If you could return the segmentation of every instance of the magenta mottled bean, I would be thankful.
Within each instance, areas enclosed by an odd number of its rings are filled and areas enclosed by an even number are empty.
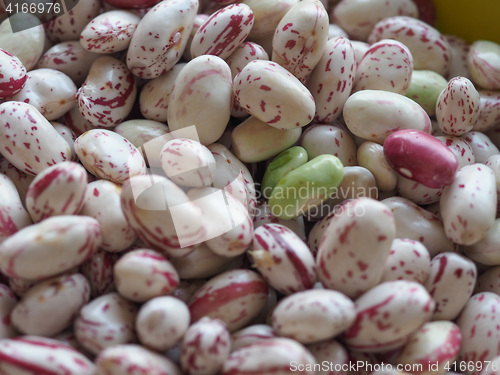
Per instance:
[[[2,199],[0,202],[0,243],[7,239],[21,229],[32,224],[32,220],[28,212],[24,207],[18,192],[12,180],[6,175],[0,173],[0,192]]]
[[[418,282],[422,284],[427,280],[430,270],[431,260],[429,252],[421,242],[409,239],[397,238],[392,242],[390,253],[385,265],[385,270],[381,281],[405,280]]]
[[[114,282],[113,269],[114,265],[119,258],[120,255],[101,250],[100,250],[96,252],[80,266],[80,271],[87,279],[89,283],[91,296],[93,298],[109,293],[114,292],[116,288]]]
[[[20,60],[14,55],[6,50],[0,49],[0,67],[2,70],[2,76],[0,79],[0,99],[5,99],[13,96],[23,89],[27,79],[26,69]]]
[[[4,284],[0,284],[0,340],[14,337],[18,335],[17,331],[14,327],[11,320],[11,312],[17,303],[17,299],[12,290],[8,286]]]

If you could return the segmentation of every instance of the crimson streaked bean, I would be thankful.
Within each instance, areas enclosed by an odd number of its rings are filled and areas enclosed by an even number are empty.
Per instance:
[[[32,224],[32,220],[28,212],[24,207],[16,187],[11,179],[6,175],[0,173],[0,191],[2,198],[0,202],[0,216],[2,219],[0,222],[0,244],[21,229]]]

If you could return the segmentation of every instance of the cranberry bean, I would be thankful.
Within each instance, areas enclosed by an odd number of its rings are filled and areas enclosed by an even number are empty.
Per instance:
[[[344,375],[348,372],[341,370],[347,368],[349,364],[349,356],[346,349],[336,340],[329,340],[318,343],[309,345],[307,347],[315,358],[317,363],[322,365],[321,369],[316,371],[316,375]]]
[[[65,139],[69,146],[71,151],[71,158],[72,162],[77,160],[77,156],[75,152],[74,151],[74,142],[76,139],[76,137],[74,133],[70,128],[63,124],[58,122],[52,121],[50,122],[53,126],[61,136]]]
[[[132,37],[127,53],[127,65],[131,72],[138,77],[150,79],[155,78],[169,71],[181,58],[193,26],[193,22],[199,6],[198,0],[167,0],[159,3],[146,13],[139,23]]]
[[[166,350],[172,347],[180,341],[189,327],[190,315],[188,307],[183,301],[171,296],[160,296],[152,299],[145,303],[140,309],[138,313],[135,325],[138,337],[142,344],[156,350]]]
[[[328,15],[322,3],[318,0],[304,0],[293,6],[290,9],[282,18],[277,26],[273,37],[272,48],[272,60],[287,70],[296,77],[304,84],[313,70],[321,58],[328,38],[329,25]]]
[[[310,123],[313,118],[315,110],[314,100],[310,92],[298,79],[281,66],[274,62],[259,60],[255,60],[248,63],[234,79],[233,89],[237,100],[250,114],[274,127],[284,130],[288,130],[298,127],[302,127]],[[279,91],[280,95],[274,93]]]
[[[89,121],[88,122],[80,112],[78,105],[76,105],[64,115],[62,119],[65,124],[78,136],[84,133],[89,130],[97,128],[97,126],[92,125]]]
[[[400,1],[396,0],[385,1],[379,0],[361,1],[363,0],[342,0],[335,6],[331,15],[334,22],[340,26],[355,40],[366,41],[372,29],[376,23],[386,18],[399,15],[404,15],[414,17],[418,17],[418,9],[414,2],[407,0]]]
[[[4,284],[0,284],[0,340],[5,339],[12,338],[19,335],[18,334],[12,323],[11,318],[11,313],[13,309],[17,303],[17,299],[13,292],[8,286]]]
[[[471,78],[479,87],[489,90],[496,90],[500,89],[500,81],[499,77],[500,69],[500,45],[491,41],[481,40],[477,40],[471,44],[467,59],[467,64],[470,72]]]
[[[399,175],[396,189],[398,194],[399,195],[410,200],[419,205],[426,205],[435,203],[439,201],[443,191],[445,187],[437,188],[430,188],[422,184],[406,178],[400,175]]]
[[[308,344],[333,338],[350,327],[355,318],[355,308],[354,304],[351,300],[341,293],[333,290],[309,290],[295,293],[281,300],[273,311],[271,317],[272,326],[275,332],[280,336],[292,338],[303,344]]]
[[[268,292],[268,287],[264,280],[256,273],[252,271],[244,269],[227,271],[216,276],[203,285],[191,298],[188,305],[190,310],[192,322],[196,322],[205,316],[222,320],[226,324],[229,331],[233,332],[245,326],[250,322],[259,314],[266,304]]]
[[[356,70],[354,50],[350,41],[347,38],[340,37],[329,40],[326,44],[322,55],[311,74],[307,84],[307,89],[311,92],[316,104],[316,109],[315,120],[321,123],[329,123],[338,118],[340,115],[345,102],[351,93],[355,77],[355,68]]]
[[[420,207],[406,198],[398,197],[390,197],[381,201],[390,209],[395,219],[396,227],[396,238],[406,238],[419,241],[426,247],[430,254],[431,258],[442,252],[450,252],[454,251],[455,247],[451,240],[447,238],[444,230],[442,221],[435,215]]]
[[[454,153],[457,158],[459,166],[458,168],[475,163],[475,155],[473,150],[470,144],[464,139],[459,137],[451,136],[437,136],[436,138],[442,142]]]
[[[402,43],[395,40],[383,39],[371,45],[358,65],[356,71],[356,76],[353,89],[353,92],[369,89],[390,91],[400,94],[405,95],[408,89],[412,77],[413,67],[413,60],[412,55],[407,47]]]
[[[412,129],[421,131],[429,134],[431,130],[431,123],[429,117],[423,108],[412,100],[402,95],[392,92],[376,90],[362,90],[351,95],[344,104],[343,115],[346,125],[353,134],[369,141],[377,142],[382,144],[389,135],[397,130],[406,129]],[[369,128],[365,125],[370,122]]]
[[[140,17],[130,12],[119,10],[105,12],[99,15],[87,24],[80,34],[80,42],[83,47],[90,52],[103,53],[112,53],[124,50],[128,48],[132,36],[135,31],[140,20]]]
[[[0,191],[2,198],[0,202],[0,244],[21,229],[30,225],[32,222],[30,215],[25,209],[17,190],[12,180],[6,175],[0,173]]]
[[[266,324],[254,324],[235,332],[231,336],[231,351],[234,351],[246,346],[268,339],[277,337],[272,327]]]
[[[381,283],[355,300],[357,317],[354,323],[342,336],[347,347],[357,351],[362,351],[368,353],[386,351],[396,348],[407,341],[419,328],[431,318],[435,304],[423,286],[415,282],[402,280]]]
[[[7,51],[0,48],[0,66],[2,69],[2,76],[0,79],[0,99],[5,99],[11,97],[21,91],[26,83],[27,77],[26,69],[18,57]]]
[[[87,172],[81,165],[74,162],[67,161],[52,166],[44,170],[35,177],[28,189],[26,199],[26,203],[27,209],[33,221],[38,222],[50,217],[60,215],[71,215],[79,213],[84,203],[84,198],[87,187]]]
[[[26,196],[29,186],[33,180],[35,176],[25,173],[18,169],[11,163],[5,158],[0,161],[0,173],[10,178],[12,183],[14,184],[17,191],[21,200],[21,204],[24,204]]]
[[[144,348],[138,345],[129,344],[127,345],[116,345],[105,349],[100,352],[95,361],[96,369],[95,375],[113,375],[132,374],[136,373],[140,374],[157,375],[182,375],[177,365],[167,358],[157,353]]]
[[[394,39],[404,44],[410,51],[413,58],[414,69],[419,70],[432,70],[442,75],[446,74],[449,67],[451,51],[450,45],[444,37],[439,31],[428,24],[415,18],[402,15],[385,18],[376,24],[368,37],[368,42],[372,44],[384,39]]]
[[[116,126],[126,118],[130,112],[134,103],[137,89],[134,78],[124,63],[112,57],[107,56],[103,56],[94,61],[91,66],[88,76],[78,91],[77,95],[78,107],[82,115],[91,125],[103,127],[107,128]]]
[[[181,347],[180,364],[182,369],[186,374],[193,375],[213,375],[218,374],[225,362],[229,356],[231,347],[230,335],[224,323],[221,320],[205,317],[190,326],[187,330],[183,338]]]
[[[17,57],[24,66],[27,71],[29,71],[35,67],[42,54],[44,49],[45,33],[44,28],[35,17],[25,13],[23,16],[26,17],[25,23],[28,24],[33,21],[32,25],[37,25],[35,26],[24,30],[20,30],[14,33],[10,23],[10,18],[4,19],[0,25],[0,48],[8,52]]]
[[[427,279],[430,271],[431,261],[430,256],[428,251],[422,243],[414,240],[408,239],[397,238],[393,240],[389,256],[385,264],[385,268],[382,281],[404,280],[413,281],[423,284]]]
[[[428,279],[424,285],[436,303],[435,309],[432,320],[454,320],[458,315],[472,294],[474,289],[477,273],[475,264],[470,260],[456,253],[441,253],[434,257],[430,264],[430,273]]]
[[[490,140],[488,136],[481,132],[476,131],[472,131],[463,135],[462,138],[468,142],[472,149],[474,153],[476,163],[486,163],[489,157],[500,153],[500,151],[496,145]]]
[[[398,173],[407,178],[418,182],[430,188],[440,188],[450,184],[453,180],[458,167],[458,161],[456,157],[445,145],[430,134],[410,129],[396,131],[388,136],[384,143],[384,154],[388,162]]]
[[[40,223],[31,225],[19,231],[0,244],[0,270],[9,277],[19,277],[34,280],[39,280],[56,275],[79,265],[93,254],[101,244],[102,238],[99,223],[93,218],[82,216],[71,216],[58,216],[46,219]]]
[[[299,0],[243,0],[242,2],[250,7],[254,14],[254,24],[250,32],[249,37],[253,40],[261,38],[272,39],[272,36],[276,29],[280,21],[283,17],[291,8],[293,6],[299,2]]]
[[[351,297],[357,297],[379,283],[383,275],[384,267],[390,252],[391,244],[395,236],[396,229],[394,219],[392,214],[385,205],[371,198],[359,198],[346,202],[333,217],[324,234],[319,247],[316,260],[319,278],[325,287],[337,290]]]
[[[81,309],[79,315],[76,319],[74,325],[75,334],[78,341],[84,348],[94,354],[97,354],[106,348],[121,344],[126,344],[135,340],[134,323],[136,317],[137,309],[136,305],[128,301],[116,293],[110,293],[92,300]]]
[[[175,80],[174,87],[170,95],[167,117],[170,130],[174,131],[195,125],[200,142],[205,145],[216,142],[222,135],[229,121],[232,104],[232,82],[230,69],[225,61],[216,56],[202,55],[192,60],[184,67]],[[193,106],[200,109],[196,111],[192,110]],[[216,94],[212,91],[216,86]]]
[[[113,270],[114,265],[119,258],[119,255],[100,250],[96,252],[80,266],[80,271],[88,280],[90,288],[90,293],[92,298],[98,297],[104,294],[114,292],[116,288],[114,283]]]
[[[145,162],[139,150],[127,140],[118,134],[108,130],[102,129],[94,129],[86,132],[77,138],[74,145],[75,151],[85,168],[97,177],[116,183],[121,184],[131,177],[145,174],[146,170]]]
[[[480,114],[473,128],[474,131],[485,132],[492,129],[496,128],[500,123],[500,95],[498,92],[489,90],[480,90],[478,91],[480,99],[479,110]]]
[[[370,44],[360,41],[354,40],[350,40],[353,49],[355,61],[355,65],[357,69],[362,59],[370,47]]]
[[[467,59],[470,47],[470,45],[464,40],[458,37],[450,35],[445,35],[445,37],[448,42],[450,46],[450,62],[448,71],[445,77],[449,80],[450,78],[461,76],[470,79],[470,74],[469,69],[467,65]]]
[[[442,374],[446,373],[447,369],[453,366],[453,363],[457,357],[462,340],[462,334],[458,326],[451,322],[443,321],[425,323],[411,338],[403,347],[401,351],[396,357],[395,362],[399,364],[408,366],[410,364],[415,366],[422,365],[422,371],[418,371],[421,374],[438,373]]]
[[[78,274],[66,275],[44,281],[37,284],[26,293],[18,304],[14,308],[11,313],[11,318],[14,325],[18,330],[24,334],[43,336],[52,336],[59,333],[69,326],[81,308],[88,302],[90,295],[90,290],[89,283],[83,275]]]
[[[280,224],[285,226],[294,232],[300,238],[304,241],[306,240],[305,226],[304,221],[304,216],[299,216],[298,218],[290,220],[284,220],[276,217],[272,215],[269,206],[266,201],[257,206],[256,215],[253,220],[254,230],[263,225],[271,223]]]
[[[70,159],[71,155],[70,147],[64,139],[43,116],[36,108],[29,104],[20,102],[9,101],[0,104],[0,150],[5,157],[17,168],[29,174],[36,175],[46,168],[57,163]]]
[[[498,295],[500,294],[500,266],[496,266],[486,271],[479,275],[474,292],[474,293],[487,292],[492,292]]]
[[[87,189],[80,214],[95,218],[101,225],[101,229],[103,241],[101,247],[104,251],[115,252],[123,251],[131,246],[137,237],[132,227],[127,221],[121,207],[121,202],[120,197],[121,191],[121,187],[109,181],[103,180],[91,182],[87,185]]]
[[[53,19],[46,24],[46,31],[49,38],[55,42],[61,42],[65,41],[78,40],[82,31],[87,24],[99,14],[100,8],[100,0],[87,0],[85,1],[77,2],[72,9],[63,15]]]
[[[499,323],[500,317],[496,312],[500,307],[500,297],[494,293],[488,292],[482,292],[472,296],[467,303],[457,319],[456,323],[460,329],[463,335],[458,358],[459,363],[463,362],[467,363],[479,361],[483,364],[482,368],[485,368],[486,362],[491,360],[500,355],[500,349],[497,344],[500,340],[500,329]],[[476,375],[480,373],[480,366],[476,365],[473,368],[465,368],[464,373],[471,375]]]
[[[368,141],[362,143],[357,150],[357,160],[359,165],[369,170],[374,176],[378,189],[382,191],[391,191],[395,189],[397,185],[398,177],[397,173],[389,164],[384,154],[383,146],[377,143]]]
[[[176,79],[186,63],[177,63],[167,72],[158,77],[147,82],[140,91],[139,102],[141,113],[146,119],[162,122],[167,122],[167,113],[170,96]]]
[[[262,225],[255,230],[253,236],[253,250],[249,252],[254,266],[271,286],[281,293],[288,295],[300,291],[312,288],[316,280],[316,266],[312,255],[304,242],[293,232],[285,226],[278,224],[271,223]]]
[[[114,265],[114,278],[117,290],[121,295],[130,300],[136,302],[144,302],[156,297],[172,293],[179,283],[179,277],[176,270],[168,260],[160,254],[152,250],[146,249],[136,249],[122,256]]]
[[[82,47],[79,41],[75,40],[58,43],[54,45],[43,54],[37,64],[36,68],[45,68],[56,69],[71,78],[78,87],[83,83],[89,71],[92,64],[101,55],[89,52]]]
[[[497,202],[496,185],[496,181],[492,170],[488,166],[477,163],[465,166],[458,171],[454,180],[444,191],[440,201],[440,210],[447,236],[454,242],[463,245],[471,245],[479,241],[485,236],[492,226],[495,219]]]
[[[483,238],[477,242],[463,248],[465,255],[471,259],[482,264],[495,266],[500,264],[500,254],[499,250],[500,232],[500,220],[496,218],[491,228]]]
[[[6,375],[29,374],[59,374],[63,368],[66,375],[94,375],[95,365],[85,356],[66,343],[55,339],[35,336],[21,336],[16,338],[0,340],[0,371]]]
[[[203,242],[206,230],[200,207],[190,201],[186,194],[176,185],[166,178],[155,175],[148,176],[134,176],[123,184],[121,195],[121,205],[126,218],[141,240],[153,248],[169,256],[177,257],[185,255],[194,250],[194,245]],[[168,197],[164,195],[164,191],[169,191]]]

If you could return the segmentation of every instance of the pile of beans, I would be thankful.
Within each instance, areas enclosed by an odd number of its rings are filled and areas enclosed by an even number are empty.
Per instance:
[[[12,33],[8,17],[0,25],[0,375],[135,375],[400,374],[500,375],[500,223],[497,197],[500,185],[500,45],[484,40],[469,43],[455,36],[442,35],[433,25],[431,2],[407,0],[139,0],[82,0],[69,12],[42,25]]]

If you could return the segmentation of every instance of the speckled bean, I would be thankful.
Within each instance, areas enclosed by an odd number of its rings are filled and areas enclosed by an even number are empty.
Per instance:
[[[412,55],[408,48],[402,43],[396,40],[384,39],[371,45],[358,65],[356,71],[356,76],[352,92],[369,89],[389,91],[405,95],[408,89],[412,75],[413,69],[413,60]]]
[[[92,255],[100,245],[102,240],[100,225],[95,219],[83,216],[56,216],[45,220],[37,224],[31,225],[19,231],[0,244],[0,270],[9,277],[19,277],[34,280],[38,280],[56,275],[80,264]]]
[[[95,375],[123,375],[128,374],[133,375],[137,374],[160,375],[181,375],[181,372],[176,364],[164,356],[140,346],[132,344],[116,345],[105,349],[100,352],[95,361],[96,368]]]
[[[38,68],[45,68],[56,69],[71,78],[77,86],[80,86],[84,81],[88,73],[93,62],[102,55],[89,52],[83,48],[78,40],[73,40],[56,44],[46,51],[41,57],[36,66]]]
[[[378,189],[382,191],[390,191],[396,188],[398,177],[397,173],[388,163],[383,150],[383,146],[374,142],[367,141],[362,143],[357,150],[357,158],[359,166],[363,167],[369,170],[374,176]]]
[[[49,166],[67,160],[71,159],[71,151],[69,145],[35,107],[26,103],[9,101],[0,104],[0,150],[5,157],[17,168],[29,174],[36,175]]]
[[[7,51],[0,48],[0,66],[2,69],[2,76],[0,79],[0,99],[4,99],[9,98],[21,91],[26,83],[27,77],[26,69],[18,57]]]
[[[156,297],[172,293],[179,283],[179,277],[174,267],[166,258],[157,252],[149,249],[137,249],[129,252],[122,256],[114,265],[114,279],[117,290],[121,295],[130,300],[136,302],[144,302]]]
[[[25,173],[18,169],[11,163],[5,158],[0,161],[0,172],[10,178],[16,189],[18,193],[22,203],[24,204],[28,188],[35,176]]]
[[[254,229],[266,224],[271,223],[281,224],[287,227],[294,232],[304,241],[306,240],[305,226],[304,221],[304,217],[300,216],[295,219],[289,220],[285,220],[277,218],[271,214],[269,207],[266,201],[257,206],[256,215],[254,218]]]
[[[74,144],[74,149],[80,160],[87,170],[97,177],[116,183],[121,184],[133,176],[142,175],[146,173],[146,167],[144,159],[138,149],[122,136],[114,132],[104,129],[94,129],[86,132],[77,138]]]
[[[103,241],[101,245],[102,249],[109,252],[118,252],[126,249],[131,246],[137,237],[132,227],[127,221],[125,216],[121,208],[120,193],[121,195],[121,187],[115,183],[105,180],[98,180],[88,184],[82,207],[80,214],[95,218],[101,225],[101,229]]]
[[[448,69],[450,61],[451,49],[448,42],[440,32],[428,24],[415,18],[401,15],[386,18],[375,24],[368,37],[368,42],[372,44],[384,39],[394,39],[402,43],[407,46],[411,53],[413,58],[414,69],[419,70],[432,70],[442,75],[446,73]]]
[[[199,7],[199,0],[167,0],[159,3],[146,13],[139,23],[134,33],[127,52],[127,65],[131,72],[138,77],[150,79],[155,78],[169,71],[177,62],[181,58],[193,26],[193,22]]]
[[[500,265],[500,219],[496,219],[491,228],[481,240],[469,246],[465,246],[463,249],[466,256],[471,259],[482,264],[493,266]]]
[[[491,41],[483,40],[476,40],[471,45],[467,57],[467,64],[470,72],[471,78],[478,86],[484,89],[493,90],[500,89],[500,80],[499,76],[500,72],[500,45]]]
[[[80,112],[85,119],[92,125],[107,128],[116,126],[126,118],[130,112],[135,101],[137,89],[134,78],[124,63],[117,59],[109,56],[104,56],[95,60],[92,64],[86,79],[77,92],[77,101]]]
[[[254,24],[250,32],[249,37],[253,39],[266,38],[271,39],[280,21],[283,17],[293,5],[297,4],[300,0],[243,0],[242,2],[249,6],[254,13]]]
[[[476,163],[486,163],[489,157],[500,153],[500,151],[497,146],[493,143],[487,135],[481,132],[477,131],[472,131],[463,135],[462,138],[466,140],[471,147],[474,153]]]
[[[142,344],[153,349],[162,351],[171,348],[181,340],[189,326],[190,318],[189,310],[186,304],[177,298],[170,296],[160,296],[152,299],[145,303],[139,310],[135,324],[136,331],[139,339]]]
[[[21,229],[32,224],[32,220],[29,214],[24,207],[18,192],[12,180],[6,175],[0,173],[0,192],[2,199],[0,202],[0,243],[7,239]]]
[[[233,90],[240,105],[247,110],[250,114],[276,128],[286,130],[304,126],[310,123],[315,113],[315,104],[314,99],[308,89],[294,76],[281,66],[274,62],[261,60],[255,60],[248,63],[234,79]],[[276,95],[277,91],[281,95]]]
[[[336,340],[329,340],[309,345],[307,347],[311,353],[315,358],[317,363],[322,365],[321,369],[316,371],[316,375],[344,375],[348,374],[345,370],[349,364],[350,360],[349,355],[347,351],[342,344],[341,344]]]
[[[116,288],[114,283],[113,270],[114,265],[119,258],[120,255],[101,250],[96,252],[80,266],[80,271],[87,279],[89,283],[91,296],[93,298],[106,294],[116,291]]]
[[[479,361],[483,362],[483,367],[485,367],[486,362],[500,355],[500,349],[497,344],[500,342],[500,315],[496,314],[500,307],[500,297],[494,293],[488,292],[482,292],[472,296],[467,303],[455,322],[463,333],[462,342],[459,353],[458,361],[467,363]],[[465,373],[471,375],[475,375],[479,374],[479,366],[474,365],[471,369],[465,369]]]
[[[11,312],[17,303],[17,299],[12,290],[8,286],[4,284],[0,284],[0,340],[14,337],[18,335],[18,334],[12,323],[11,318]]]
[[[418,17],[418,10],[414,2],[410,0],[392,0],[388,1],[382,0],[372,0],[368,1],[358,0],[343,0],[338,3],[333,10],[332,15],[333,21],[338,24],[355,40],[366,41],[371,31],[375,24],[385,18],[393,16],[402,15],[413,17]]]
[[[398,174],[398,180],[396,188],[397,194],[401,196],[410,200],[419,205],[426,205],[435,203],[439,201],[443,191],[445,187],[437,188],[431,188],[402,176]]]
[[[235,155],[243,162],[250,163],[263,161],[272,157],[284,150],[294,145],[299,139],[302,133],[302,128],[297,128],[284,131],[271,126],[252,116],[232,130],[231,136],[233,151]]]
[[[191,298],[188,305],[190,310],[192,322],[196,322],[205,316],[222,320],[226,324],[229,331],[233,332],[245,326],[255,318],[265,306],[268,295],[268,287],[264,279],[255,272],[245,269],[239,269],[237,270],[227,271],[212,278],[201,287]]]
[[[59,374],[62,368],[67,375],[94,375],[95,365],[84,355],[69,345],[61,341],[49,338],[34,336],[21,336],[16,338],[0,340],[0,370],[4,375],[33,374]]]
[[[180,362],[181,367],[184,373],[191,375],[213,375],[218,374],[230,354],[231,344],[231,340],[230,335],[224,323],[217,319],[212,319],[208,317],[204,317],[189,327],[186,332],[183,338],[181,347]]]
[[[392,243],[390,252],[385,265],[385,269],[382,278],[383,282],[387,281],[402,280],[414,281],[423,284],[427,279],[430,271],[431,259],[428,251],[421,242],[409,239],[399,238],[395,238]]]
[[[457,158],[459,167],[458,168],[475,163],[475,155],[471,146],[464,138],[452,136],[437,136],[436,138],[442,142],[454,153]]]
[[[318,62],[311,74],[307,83],[307,87],[315,100],[316,108],[315,120],[321,123],[329,123],[338,118],[342,112],[343,105],[351,93],[355,77],[356,66],[355,61],[354,50],[350,41],[347,38],[341,37],[329,40],[326,44],[321,58]]]
[[[328,14],[322,3],[318,0],[304,0],[293,6],[290,9],[282,18],[277,26],[273,37],[272,46],[272,60],[290,72],[304,84],[307,79],[321,58],[328,38],[329,24]]]
[[[331,154],[339,158],[344,167],[357,165],[356,146],[352,138],[348,132],[338,126],[332,125],[326,125],[316,124],[306,129],[302,136],[300,144],[306,151],[309,158],[312,159],[323,154]]]
[[[148,176],[134,176],[123,184],[121,195],[121,206],[127,220],[137,234],[139,238],[154,249],[170,256],[184,256],[194,249],[193,245],[203,241],[205,233],[204,222],[200,208],[190,201],[186,194],[176,184],[164,177],[156,175]],[[169,192],[168,196],[164,195],[163,189]]]
[[[11,319],[14,326],[23,334],[43,336],[52,336],[59,333],[72,324],[73,321],[81,308],[88,302],[90,295],[90,289],[89,284],[83,274],[76,274],[66,275],[44,281],[37,284],[26,293],[11,312]]]
[[[476,265],[469,259],[455,253],[442,253],[435,256],[430,263],[430,273],[428,278],[424,285],[436,303],[436,305],[432,319],[435,320],[454,320],[458,315],[473,293],[477,275]]]
[[[313,375],[316,373],[312,369],[316,363],[316,361],[310,352],[302,345],[294,340],[286,338],[271,338],[238,349],[232,352],[225,363],[222,371],[222,375],[243,375],[251,373],[261,374],[272,373],[279,369],[282,374],[292,373],[300,368],[303,375]]]
[[[132,12],[121,10],[113,10],[101,14],[96,17],[86,25],[79,36],[81,45],[90,52],[100,53],[104,54],[118,52],[127,49],[130,43],[133,34],[141,18]]]
[[[384,269],[396,231],[393,215],[382,203],[370,198],[359,198],[347,202],[336,213],[325,232],[321,241],[316,259],[319,278],[325,287],[339,291],[350,297],[357,297],[379,283],[382,277]]]
[[[176,63],[169,71],[154,79],[148,81],[142,88],[139,95],[139,102],[141,114],[147,119],[162,122],[166,122],[167,120],[168,106],[171,93],[174,86],[174,83],[177,77],[186,64],[187,63]]]
[[[205,145],[216,142],[222,135],[228,123],[232,106],[232,79],[230,70],[226,62],[217,56],[203,55],[188,62],[175,79],[174,87],[170,95],[167,117],[170,130],[174,131],[195,125],[200,142]],[[192,111],[195,106],[198,110]]]
[[[248,252],[255,268],[260,272],[269,285],[281,293],[287,295],[300,291],[313,288],[316,278],[316,265],[312,254],[305,243],[292,231],[283,225],[271,223],[260,226],[254,231],[252,251]]]
[[[440,252],[454,252],[455,246],[451,240],[447,238],[444,230],[442,221],[435,215],[420,207],[406,198],[398,197],[390,197],[381,201],[387,205],[394,216],[396,225],[396,238],[406,238],[420,241],[427,249],[432,258]]]
[[[303,344],[308,344],[333,338],[349,328],[354,321],[356,316],[354,303],[347,297],[343,294],[334,290],[322,289],[324,290],[309,290],[295,293],[281,300],[273,311],[271,317],[272,326],[275,332],[280,336],[288,337],[294,339]]]
[[[447,369],[453,368],[454,362],[457,357],[462,340],[462,334],[458,326],[452,322],[446,321],[439,321],[435,322],[428,322],[421,327],[402,348],[401,352],[397,356],[393,362],[404,365],[414,365],[414,367],[421,365],[422,367],[418,374],[424,375],[449,373]]]
[[[268,339],[277,337],[272,327],[266,324],[254,324],[242,329],[235,332],[231,335],[231,351],[234,351],[243,347]]]
[[[474,132],[475,131],[485,132],[492,129],[497,128],[500,123],[500,95],[498,92],[489,90],[480,90],[478,91],[480,98],[479,110],[480,114],[473,128]]]
[[[206,187],[192,189],[188,192],[188,196],[201,210],[201,214],[204,219],[205,225],[205,244],[214,252],[219,255],[230,257],[237,256],[243,254],[250,245],[252,240],[253,224],[252,220],[245,206],[228,192],[217,188]]]
[[[491,268],[479,275],[474,292],[474,293],[487,292],[491,292],[499,295],[500,289],[500,266],[496,266]]]
[[[398,130],[405,129],[412,129],[430,133],[431,129],[431,125],[430,118],[422,107],[412,100],[402,95],[392,92],[377,90],[362,90],[351,95],[347,100],[343,109],[343,115],[346,125],[353,134],[366,140],[381,143],[392,133]],[[370,123],[370,127],[365,125]]]
[[[356,320],[342,336],[347,347],[357,351],[362,351],[368,353],[386,351],[396,348],[407,341],[419,328],[431,318],[435,303],[422,285],[413,281],[399,280],[381,283],[355,300],[356,308]]]
[[[79,213],[83,206],[85,193],[87,188],[87,171],[81,165],[74,162],[66,161],[47,168],[37,175],[28,188],[26,199],[26,206],[29,213],[34,222],[38,222],[50,217],[60,215],[71,215]]]
[[[74,325],[74,332],[79,343],[87,350],[94,354],[97,354],[106,348],[135,341],[134,323],[137,312],[137,306],[116,293],[109,293],[94,299],[84,306],[80,311],[79,315],[76,319]]]
[[[450,80],[447,86],[441,93],[438,98],[436,105],[436,117],[440,128],[443,133],[447,135],[454,135],[459,136],[465,134],[473,128],[480,114],[480,97],[478,92],[471,81],[464,77],[455,77]]]
[[[440,211],[446,234],[453,242],[464,245],[471,245],[477,242],[485,236],[492,226],[495,219],[497,203],[496,182],[493,172],[488,166],[477,163],[462,167],[457,173],[455,178],[451,184],[447,186],[443,192],[440,202]]]
[[[467,59],[470,47],[469,43],[462,39],[456,36],[450,35],[445,35],[445,37],[448,42],[450,46],[450,62],[448,71],[446,76],[445,76],[448,80],[454,77],[460,76],[465,77],[470,79],[470,74],[467,62]]]

